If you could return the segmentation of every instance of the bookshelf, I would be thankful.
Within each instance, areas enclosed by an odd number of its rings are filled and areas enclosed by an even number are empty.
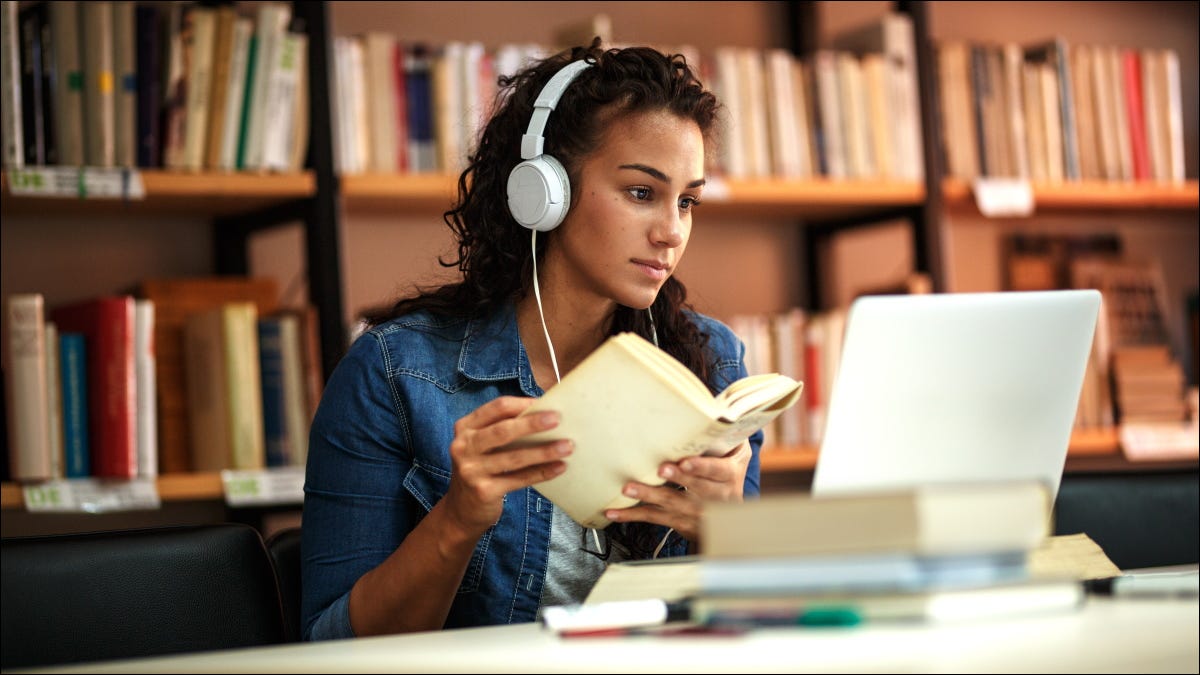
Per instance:
[[[473,36],[489,41],[529,40],[550,43],[553,25],[589,18],[597,8],[585,3],[562,3],[549,23],[542,3],[464,3],[445,9],[425,3],[294,2],[294,13],[305,18],[310,44],[310,154],[306,170],[298,174],[188,174],[144,170],[146,200],[134,202],[18,197],[10,193],[6,177],[0,176],[0,211],[6,227],[31,228],[44,215],[78,219],[84,228],[92,215],[171,222],[175,219],[203,219],[211,229],[212,249],[199,256],[198,265],[219,273],[246,273],[260,257],[283,258],[284,280],[299,274],[307,281],[309,300],[320,309],[324,368],[328,375],[344,348],[348,323],[357,309],[376,304],[427,270],[397,271],[388,258],[371,258],[380,251],[400,251],[432,259],[428,232],[441,229],[440,216],[453,199],[455,175],[337,175],[334,169],[330,101],[331,38],[378,28],[433,43]],[[1116,30],[1127,7],[1100,8],[1090,3],[1047,3],[1045,22],[1026,22],[1018,29],[999,27],[971,17],[965,3],[885,2],[752,2],[734,13],[701,3],[685,14],[673,3],[616,3],[608,8],[621,41],[661,44],[697,44],[703,51],[726,44],[807,52],[824,44],[829,35],[895,7],[913,16],[921,87],[925,172],[924,183],[772,179],[715,181],[697,218],[697,225],[735,231],[761,225],[765,240],[782,253],[742,279],[705,279],[718,258],[723,239],[707,245],[698,237],[688,257],[707,265],[686,281],[699,298],[726,309],[749,312],[777,311],[789,306],[814,306],[816,284],[814,251],[818,236],[897,215],[912,221],[917,269],[930,273],[937,291],[993,290],[995,280],[964,274],[974,257],[995,256],[995,244],[975,250],[979,235],[964,236],[964,231],[1002,227],[976,213],[969,183],[945,176],[939,147],[938,100],[929,83],[936,69],[932,59],[932,41],[950,35],[967,39],[1000,37],[998,30],[1020,30],[1012,39],[1044,38],[1039,24],[1080,30],[1079,15],[1113,14],[1097,31]],[[1198,194],[1195,165],[1195,110],[1187,110],[1189,180],[1179,188],[1147,183],[1084,182],[1034,186],[1037,213],[1023,223],[1037,229],[1042,217],[1086,221],[1081,228],[1145,215],[1188,224],[1194,239]],[[1130,469],[1112,433],[1074,437],[1067,466]],[[216,473],[160,476],[157,486],[164,501],[217,500],[222,490]],[[815,447],[764,452],[763,471],[772,475],[811,470],[817,456]],[[257,237],[274,227],[299,222],[300,253]],[[1183,101],[1195,105],[1195,45],[1191,36],[1181,80],[1193,87]],[[4,511],[20,508],[20,488],[8,482],[2,486]],[[1139,40],[1154,20],[1140,20]]]

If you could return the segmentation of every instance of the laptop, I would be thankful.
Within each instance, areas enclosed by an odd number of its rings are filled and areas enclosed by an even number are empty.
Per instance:
[[[1037,480],[1046,486],[1051,502],[1057,496],[1102,298],[1097,290],[1058,291],[941,294],[860,297],[851,306],[812,487],[814,495],[902,489],[919,485]]]

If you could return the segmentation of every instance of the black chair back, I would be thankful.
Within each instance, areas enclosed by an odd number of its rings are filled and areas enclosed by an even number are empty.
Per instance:
[[[5,669],[284,643],[286,636],[279,593],[270,558],[258,531],[244,524],[225,524],[175,527],[3,539],[2,545],[2,654],[0,666]]]
[[[279,584],[285,623],[288,630],[288,641],[301,641],[303,637],[303,628],[301,624],[301,527],[292,527],[276,532],[267,538],[266,545],[274,563]]]

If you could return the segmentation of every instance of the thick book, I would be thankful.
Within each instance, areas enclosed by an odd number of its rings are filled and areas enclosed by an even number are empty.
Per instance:
[[[704,555],[713,558],[725,558],[901,552],[923,555],[939,555],[1029,550],[1036,547],[1049,534],[1050,506],[1046,489],[1038,483],[1003,483],[956,485],[931,485],[896,491],[815,497],[805,494],[767,495],[758,500],[707,505],[701,528]],[[779,524],[786,524],[788,536],[779,536]]]
[[[46,480],[54,477],[49,444],[49,416],[47,404],[44,297],[39,293],[12,294],[5,299],[4,346],[6,397],[7,404],[6,419],[10,436],[8,447],[11,479],[21,482]]]
[[[559,412],[560,422],[556,428],[525,437],[518,443],[523,446],[559,439],[572,439],[575,451],[565,459],[567,471],[535,487],[582,526],[600,528],[611,522],[603,516],[605,509],[632,507],[638,501],[621,494],[626,481],[636,481],[655,486],[665,483],[657,474],[660,464],[702,454],[722,454],[735,447],[798,401],[804,384],[779,373],[752,375],[734,382],[715,397],[701,380],[673,357],[632,332],[612,336],[522,414],[551,410]]]
[[[88,426],[86,356],[85,338],[81,333],[60,332],[59,341],[63,434],[63,461],[65,478],[85,478],[91,475]]]

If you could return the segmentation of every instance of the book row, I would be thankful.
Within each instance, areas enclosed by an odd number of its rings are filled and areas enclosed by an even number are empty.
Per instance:
[[[309,136],[307,82],[307,35],[293,22],[289,3],[259,2],[252,15],[242,16],[235,5],[211,6],[199,3],[141,3],[124,0],[38,2],[25,6],[3,1],[3,119],[4,167],[71,166],[164,168],[191,171],[273,170],[296,171],[303,165]]]
[[[1056,183],[1085,180],[1183,183],[1185,174],[1179,54],[1170,49],[1143,49],[1106,45],[1072,45],[1061,38],[1025,47],[1014,43],[988,44],[947,41],[937,45],[938,88],[940,93],[942,142],[948,174],[966,180],[982,177],[1016,177],[1039,183]]]
[[[924,176],[912,24],[907,15],[891,12],[882,19],[839,39],[838,47],[801,59],[784,50],[722,47],[705,54],[689,46],[660,47],[663,51],[682,54],[724,104],[720,148],[710,159],[712,171],[734,178],[807,178],[920,180]],[[463,169],[484,120],[495,105],[498,78],[513,74],[526,63],[556,51],[547,45],[507,44],[491,50],[480,43],[452,41],[439,45],[403,42],[391,34],[375,31],[334,39],[332,78],[336,92],[334,137],[336,165],[340,173],[457,172]]]
[[[169,473],[304,465],[308,427],[321,390],[313,312],[269,307],[261,314],[255,300],[220,300],[205,286],[214,280],[147,280],[139,294],[96,297],[48,309],[40,293],[14,294],[5,299],[6,421],[8,431],[9,479],[23,482],[88,477],[128,479]]]

